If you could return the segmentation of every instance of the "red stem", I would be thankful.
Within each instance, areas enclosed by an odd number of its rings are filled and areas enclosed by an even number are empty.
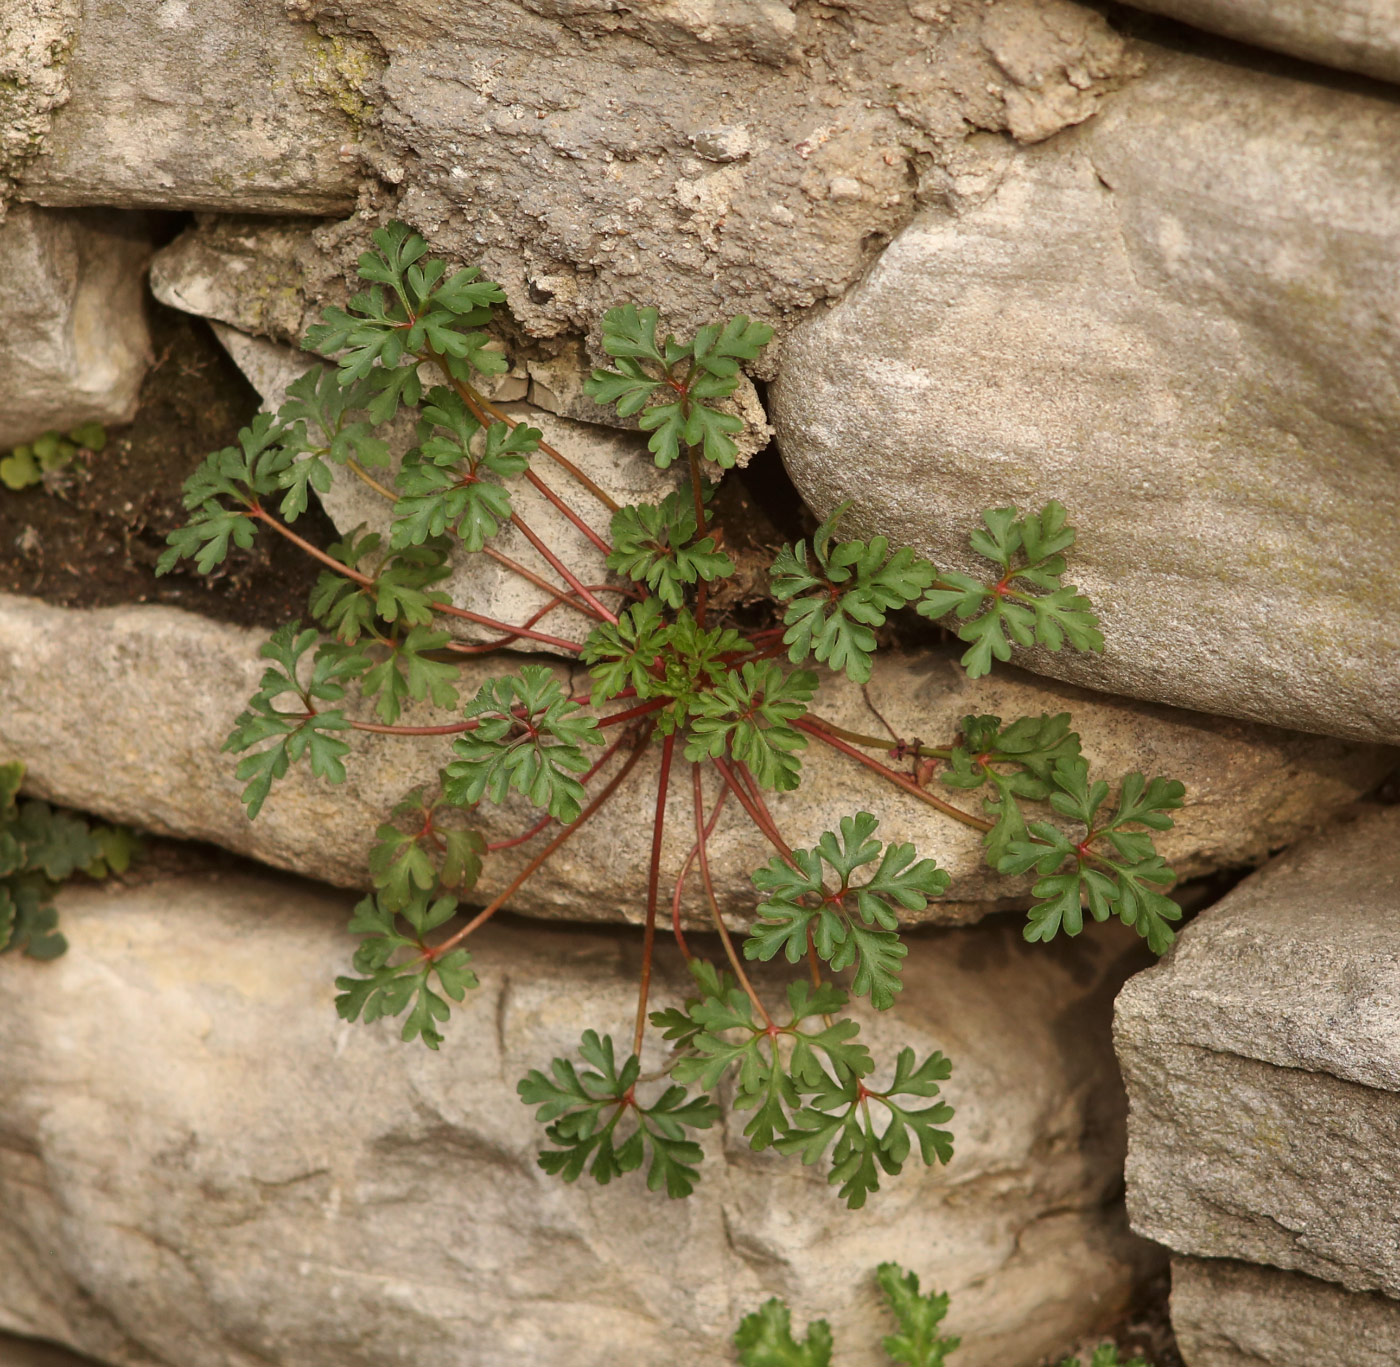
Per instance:
[[[570,603],[569,599],[575,596],[571,593],[561,592],[558,587],[506,554],[487,544],[482,547],[482,551],[490,558],[553,596],[551,606],[566,604],[584,615],[595,618],[597,614],[586,606]]]
[[[582,650],[582,645],[549,634],[534,631],[527,627],[515,627],[496,619],[448,604],[432,604],[433,611],[439,614],[457,617],[504,632],[507,640],[522,637],[541,641],[575,654]],[[323,552],[262,509],[260,505],[252,504],[247,515],[262,521],[311,556],[364,588],[373,588],[374,580]],[[606,613],[608,621],[616,622],[616,617]]]
[[[516,513],[511,513],[511,522],[524,534],[531,544],[581,597],[590,604],[609,622],[615,624],[619,618],[612,613],[594,596]]]
[[[598,724],[599,728],[627,722],[663,709],[671,704],[672,698],[661,698],[650,700],[627,710],[609,715],[599,720]]]
[[[698,807],[696,813],[697,839],[702,881],[714,923],[719,934],[727,957],[736,977],[768,1028],[774,1030],[775,1024],[757,994],[741,963],[719,909],[709,869],[706,834],[701,821],[701,813]],[[738,795],[737,785],[728,779],[732,790]],[[694,771],[698,776],[698,765]]]
[[[633,751],[622,768],[596,797],[583,810],[577,819],[562,830],[490,904],[446,940],[431,949],[426,957],[431,960],[439,957],[448,952],[493,916],[504,904],[546,861],[559,848],[570,839],[609,798],[630,773],[642,756],[651,733],[649,728],[638,740]]]
[[[983,832],[990,831],[994,824],[956,807],[924,789],[905,776],[885,766],[829,732],[809,718],[800,718],[791,723],[797,728],[820,739],[832,747],[848,755],[915,797],[956,820]]]
[[[781,835],[771,812],[766,803],[759,786],[745,764],[736,761],[735,767],[737,774],[745,785],[765,825],[765,832],[775,847],[781,850],[790,863],[794,862],[793,851]]]
[[[348,719],[351,729],[378,734],[406,737],[423,736],[434,736],[458,734],[477,729],[481,722],[475,720],[458,723],[433,726],[404,726],[372,723]],[[307,713],[309,717],[317,714]]]
[[[763,814],[753,802],[746,790],[742,787],[727,763],[723,759],[716,757],[712,762],[730,789],[738,799],[751,819],[759,830],[789,863],[793,863],[791,852],[776,830],[770,830],[764,819]]]
[[[621,506],[573,462],[541,438],[538,448],[563,469],[611,512],[616,512]],[[519,423],[469,386],[465,386],[466,392],[461,395],[480,421],[484,412],[514,428]]]
[[[646,1022],[646,1012],[652,969],[664,823],[669,787],[669,778],[676,736],[674,732],[665,736],[661,759],[654,819],[642,961],[634,1035],[633,1054],[640,1057]]]
[[[614,549],[556,494],[534,471],[527,468],[526,477],[537,490],[541,493],[580,531],[606,556]]]
[[[699,834],[703,833],[707,839],[712,833],[729,791],[722,787],[708,822],[697,833],[697,838],[682,867],[676,881],[672,902],[672,920],[673,932],[679,948],[688,962],[694,957],[689,950],[680,925],[681,904],[686,878],[699,853]],[[693,763],[692,770],[695,787],[695,798],[697,818],[703,810],[703,794],[700,778],[700,765]]]
[[[516,637],[516,629],[511,629],[512,633],[496,640],[472,645],[456,642],[449,642],[444,648],[459,654],[479,654],[490,653],[510,644]],[[569,592],[556,595],[550,602],[530,616],[524,625],[530,628],[556,608],[577,596],[573,593]],[[630,596],[629,591],[618,586],[606,585],[591,585],[593,591],[605,591],[616,592]]]

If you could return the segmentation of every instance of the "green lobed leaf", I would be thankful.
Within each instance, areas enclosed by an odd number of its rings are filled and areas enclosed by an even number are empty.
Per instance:
[[[877,1280],[898,1323],[898,1332],[883,1338],[882,1343],[892,1362],[910,1367],[944,1367],[947,1356],[962,1342],[958,1337],[943,1337],[938,1330],[948,1311],[949,1299],[948,1294],[920,1293],[918,1277],[892,1262],[885,1262],[877,1269]]]
[[[885,624],[888,612],[913,602],[934,580],[935,568],[906,547],[890,553],[887,538],[835,542],[835,528],[851,505],[841,503],[814,535],[811,550],[817,566],[813,570],[805,540],[781,550],[772,568],[773,596],[789,604],[783,619],[787,629],[783,638],[792,661],[798,664],[810,654],[833,669],[845,671],[854,682],[864,683],[870,678],[876,641],[873,628]]]
[[[830,1367],[833,1343],[830,1328],[825,1320],[817,1320],[808,1325],[806,1337],[799,1343],[792,1335],[790,1309],[781,1301],[774,1297],[742,1319],[734,1337],[741,1367]]]
[[[475,803],[488,794],[493,802],[501,803],[512,788],[565,825],[578,818],[587,794],[575,775],[589,769],[582,746],[603,744],[596,720],[569,699],[548,667],[526,664],[517,675],[488,680],[464,710],[464,717],[477,720],[477,729],[453,743],[455,759],[444,771],[445,799],[456,805]]]
[[[743,947],[746,958],[769,960],[781,949],[794,964],[806,953],[809,935],[818,955],[835,971],[856,965],[852,988],[856,995],[868,995],[876,1009],[888,1009],[902,985],[899,974],[907,950],[896,933],[900,922],[896,907],[917,913],[946,890],[950,877],[930,859],[918,860],[913,844],[897,843],[885,846],[873,838],[879,821],[863,811],[840,821],[840,836],[826,831],[813,849],[793,851],[791,862],[777,856],[751,876],[756,888],[767,896],[756,910],[759,917]],[[863,883],[853,883],[855,872],[880,861]],[[823,865],[832,871],[829,888]]]
[[[704,1155],[698,1144],[684,1136],[687,1129],[707,1129],[717,1121],[720,1112],[708,1096],[687,1097],[684,1087],[670,1085],[649,1105],[638,1100],[634,1089],[641,1071],[638,1059],[632,1055],[618,1068],[612,1039],[588,1029],[581,1038],[580,1055],[593,1069],[580,1072],[569,1059],[554,1058],[548,1074],[532,1069],[516,1088],[523,1102],[537,1108],[536,1115],[554,1148],[540,1151],[539,1167],[572,1183],[586,1170],[600,1185],[641,1167],[649,1152],[651,1159],[646,1181],[650,1190],[664,1189],[675,1200],[691,1194],[698,1178],[697,1165]]]
[[[708,535],[695,541],[698,526],[691,500],[677,491],[666,496],[660,504],[646,504],[621,507],[612,517],[610,532],[614,548],[607,558],[607,567],[644,584],[667,605],[674,609],[682,606],[686,587],[701,581],[710,582],[734,573],[734,562],[716,547],[715,537]]]
[[[806,737],[788,723],[805,714],[807,702],[815,695],[818,679],[812,672],[800,670],[785,673],[775,662],[745,662],[738,672],[730,672],[712,691],[698,695],[691,704],[690,732],[684,756],[691,761],[720,757],[728,750],[737,762],[747,765],[760,785],[768,789],[791,790],[799,783],[800,762],[795,752],[806,747]]]
[[[1123,777],[1116,814],[1104,821],[1101,817],[1110,789],[1101,779],[1090,783],[1087,760],[1061,759],[1054,765],[1049,802],[1056,812],[1085,826],[1085,834],[1077,842],[1049,823],[1035,821],[1002,843],[995,867],[1004,874],[1023,874],[1033,867],[1040,876],[1031,890],[1038,901],[1032,906],[1024,933],[1027,940],[1051,940],[1062,930],[1071,937],[1082,932],[1084,906],[1098,922],[1114,915],[1137,930],[1156,953],[1163,953],[1176,938],[1170,923],[1181,918],[1181,908],[1165,893],[1176,877],[1157,852],[1150,834],[1125,827],[1146,826],[1151,830],[1168,829],[1173,823],[1168,813],[1182,805],[1184,787],[1178,781],[1155,778],[1149,785],[1139,772]],[[1099,843],[1106,839],[1112,848],[1111,854]]]
[[[929,618],[956,617],[956,633],[971,646],[961,659],[971,678],[987,674],[994,660],[1009,660],[1014,646],[1039,645],[1058,652],[1066,642],[1078,650],[1102,651],[1104,643],[1092,605],[1074,586],[1062,583],[1065,565],[1063,553],[1076,540],[1063,506],[1053,500],[1039,512],[1020,516],[1015,508],[986,509],[982,515],[984,526],[971,533],[972,548],[1002,571],[995,582],[987,583],[957,572],[940,573],[916,609]]]

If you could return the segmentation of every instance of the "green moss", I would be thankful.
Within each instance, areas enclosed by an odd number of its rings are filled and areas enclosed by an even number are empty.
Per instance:
[[[377,74],[377,62],[367,48],[339,35],[326,36],[313,32],[307,36],[307,56],[294,74],[293,81],[299,92],[321,103],[328,103],[347,117],[359,137],[366,122],[374,112],[374,107],[363,93]]]

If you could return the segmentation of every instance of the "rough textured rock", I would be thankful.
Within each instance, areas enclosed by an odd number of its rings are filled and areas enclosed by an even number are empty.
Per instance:
[[[315,220],[281,220],[272,227],[258,220],[215,218],[193,226],[156,254],[151,267],[152,292],[165,304],[210,319],[220,339],[269,405],[280,402],[284,385],[307,367],[311,360],[299,349],[307,322],[319,320],[319,303],[306,297],[303,266],[316,252]],[[636,418],[621,418],[583,393],[583,385],[594,364],[579,339],[556,341],[542,347],[515,334],[510,349],[516,359],[506,374],[481,380],[480,389],[502,402],[527,398],[537,407],[576,421],[637,431]],[[735,394],[717,406],[742,418],[748,426],[735,437],[741,467],[770,441],[773,432],[752,380],[740,372]]]
[[[1392,1367],[1400,1358],[1400,1303],[1382,1295],[1349,1293],[1332,1284],[1299,1274],[1236,1262],[1179,1257],[1172,1260],[1171,1322],[1188,1367]]]
[[[773,321],[842,293],[923,202],[963,201],[983,193],[1006,151],[1001,138],[969,135],[989,131],[1035,141],[1092,115],[1101,97],[1138,69],[1129,48],[1093,10],[1061,0],[952,0],[909,5],[903,0],[796,6],[784,0],[652,0],[624,5],[571,0],[513,0],[489,6],[370,0],[297,0],[292,8],[330,33],[383,51],[387,66],[365,89],[377,122],[360,149],[375,183],[364,188],[366,209],[396,215],[427,233],[437,249],[478,264],[505,286],[514,318],[535,338],[588,332],[604,310],[624,300],[659,301],[677,332],[740,310]],[[373,216],[324,229],[302,262],[298,288],[314,310],[341,290],[375,222]]]
[[[1129,0],[1135,7],[1155,12],[1225,36],[1323,64],[1392,81],[1400,80],[1400,7],[1392,0]]]
[[[566,455],[588,476],[624,504],[657,501],[680,484],[680,467],[669,473],[657,469],[642,437],[559,417],[528,404],[505,403],[507,415],[542,430],[544,440]],[[460,605],[509,624],[528,623],[556,597],[493,559],[460,551],[454,558],[454,574],[440,586]],[[523,523],[587,585],[606,583],[610,578],[602,551],[524,477],[510,481],[512,507]],[[284,401],[286,388],[315,362],[307,354],[215,324],[220,340],[262,396],[265,406],[274,410]],[[345,467],[332,467],[333,485],[319,500],[342,534],[362,526],[388,539],[393,503]],[[596,531],[607,536],[611,513],[543,455],[534,462],[534,470]],[[563,581],[520,529],[509,525],[490,541],[493,548],[561,589]],[[581,639],[594,624],[581,613],[561,609],[539,624],[541,630],[570,639]],[[413,423],[402,413],[393,427],[396,459],[417,440]],[[524,379],[507,373],[485,388],[498,401],[525,389]],[[462,622],[460,638],[478,642],[500,640],[500,631]],[[523,650],[559,653],[547,644],[524,641]],[[376,477],[392,487],[392,472],[383,469]],[[603,595],[614,609],[620,599]]]
[[[121,1367],[259,1367],[270,1360],[310,1367],[378,1367],[387,1361],[432,1359],[469,1367],[562,1363],[728,1365],[736,1320],[774,1293],[789,1297],[800,1320],[827,1313],[851,1367],[874,1367],[884,1323],[871,1275],[879,1261],[897,1257],[952,1294],[962,1367],[1032,1367],[1063,1343],[1109,1319],[1159,1253],[1128,1235],[1118,1200],[1123,1106],[1106,1027],[1113,990],[1139,960],[1129,932],[1046,956],[1003,925],[916,938],[897,1017],[866,1024],[876,1055],[942,1047],[954,1061],[957,1155],[946,1170],[908,1169],[852,1215],[815,1169],[748,1149],[733,1118],[708,1134],[702,1184],[689,1201],[670,1204],[636,1179],[569,1187],[534,1166],[541,1135],[513,1088],[528,1069],[575,1048],[583,1027],[623,1034],[634,1012],[637,937],[494,926],[472,941],[482,985],[454,1015],[441,1053],[403,1046],[392,1026],[339,1023],[331,1006],[333,978],[347,963],[346,899],[282,880],[232,877],[65,891],[59,904],[71,951],[49,967],[8,956],[0,963],[0,1130],[0,1326],[63,1341]],[[682,984],[664,959],[657,991],[670,999]]]
[[[45,204],[279,212],[343,213],[355,205],[360,140],[379,63],[373,47],[346,36],[324,35],[309,23],[290,18],[280,0],[128,0],[120,5],[81,0],[79,15],[57,6],[66,17],[61,79],[42,49],[30,59],[51,84],[63,80],[69,98],[54,96],[43,123],[30,134],[29,157],[14,171],[24,197]]]
[[[1180,1253],[1268,1264],[1340,1284],[1348,1290],[1400,1295],[1400,1254],[1389,1213],[1400,1200],[1396,1147],[1400,1116],[1400,808],[1388,807],[1323,832],[1247,880],[1189,927],[1171,956],[1127,985],[1117,1004],[1116,1038],[1131,1102],[1127,1200],[1135,1229]]]
[[[298,767],[281,782],[255,823],[245,819],[231,760],[218,749],[265,667],[256,654],[264,635],[156,606],[76,612],[17,597],[0,597],[0,755],[25,761],[34,793],[162,832],[210,840],[264,861],[345,886],[364,886],[371,831],[407,788],[432,780],[449,753],[443,741],[360,736],[345,785],[331,788]],[[950,738],[963,714],[989,712],[1005,717],[1070,710],[1092,762],[1114,777],[1135,768],[1181,777],[1193,799],[1159,847],[1183,876],[1258,860],[1368,790],[1395,761],[1391,752],[1098,697],[1010,672],[971,684],[945,656],[881,659],[869,690],[876,705],[901,731]],[[807,845],[842,816],[865,808],[881,818],[882,839],[911,840],[953,874],[952,901],[930,905],[931,919],[970,919],[990,909],[986,900],[1025,890],[984,870],[978,832],[948,820],[816,743],[805,754],[803,787],[769,802],[791,844]],[[512,908],[531,914],[600,921],[642,919],[654,797],[654,759],[648,759],[595,827],[589,826],[529,883]],[[754,904],[745,872],[766,861],[771,851],[729,805],[715,831],[713,861],[725,909],[743,916]],[[859,690],[842,679],[824,683],[819,714],[839,725],[864,731],[873,721]],[[666,865],[677,869],[690,850],[690,774],[679,764],[673,777],[672,810],[688,817],[667,824]],[[485,805],[478,812],[488,840],[512,837],[534,822],[533,809]],[[519,849],[493,855],[476,896],[499,892],[525,862]],[[510,670],[512,660],[472,660],[462,667],[462,692],[470,697],[484,678]],[[424,713],[405,720],[441,722],[442,713]]]
[[[953,568],[980,567],[965,539],[982,507],[1062,500],[1082,532],[1071,569],[1103,610],[1106,655],[1040,654],[1029,667],[1107,690],[1339,735],[1400,739],[1400,599],[1393,590],[1394,529],[1400,508],[1393,430],[1400,415],[1400,327],[1385,301],[1400,284],[1400,185],[1393,151],[1400,140],[1400,108],[1394,101],[1217,60],[1151,49],[1148,75],[1107,99],[1092,122],[1015,156],[985,203],[961,213],[929,211],[896,239],[864,282],[831,312],[804,322],[789,344],[772,398],[781,451],[800,492],[821,514],[852,498],[851,530],[879,530]]]
[[[134,413],[139,388],[151,359],[143,302],[143,273],[152,248],[148,226],[141,216],[46,210],[17,205],[0,225],[0,450],[29,440],[52,428],[68,428],[91,419],[108,424],[128,421]]]
[[[4,218],[5,202],[16,174],[39,149],[48,130],[53,110],[66,101],[69,91],[67,58],[76,32],[80,0],[8,0],[0,17],[0,219]]]

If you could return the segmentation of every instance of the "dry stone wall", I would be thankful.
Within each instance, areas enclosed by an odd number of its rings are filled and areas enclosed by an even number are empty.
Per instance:
[[[1355,809],[1394,767],[1400,734],[1400,593],[1396,586],[1400,173],[1400,18],[1388,0],[1140,0],[1156,17],[1068,0],[133,0],[12,0],[0,8],[0,449],[51,428],[128,419],[150,358],[142,273],[160,301],[207,319],[268,403],[308,361],[291,349],[326,304],[343,302],[372,229],[396,217],[505,286],[508,368],[490,395],[567,443],[605,484],[632,498],[674,486],[581,391],[606,308],[654,301],[677,332],[740,311],[773,324],[776,342],[736,396],[753,458],[772,433],[798,492],[819,516],[852,499],[846,530],[911,544],[947,568],[970,569],[965,535],[982,507],[1063,500],[1081,531],[1073,573],[1104,612],[1104,656],[1027,654],[1028,667],[968,684],[942,647],[881,659],[867,698],[842,679],[825,685],[823,715],[868,731],[874,705],[903,731],[950,736],[965,713],[1072,713],[1095,766],[1182,777],[1189,802],[1160,848],[1183,877],[1242,869],[1303,840],[1201,917],[1166,963],[1134,979],[1118,1002],[1118,1052],[1131,1095],[1129,1205],[1137,1232],[1174,1252],[1173,1314],[1187,1367],[1370,1367],[1397,1359],[1396,1189],[1396,809]],[[263,874],[64,893],[72,953],[56,966],[0,959],[0,1328],[65,1344],[119,1367],[383,1362],[403,1350],[464,1364],[726,1362],[734,1320],[770,1293],[835,1321],[843,1363],[873,1365],[879,1315],[864,1270],[893,1255],[953,1295],[959,1367],[1031,1367],[1112,1318],[1162,1254],[1127,1230],[1120,1198],[1122,1093],[1106,1033],[1107,1004],[1141,948],[1123,928],[1029,950],[998,910],[1024,906],[1029,885],[991,878],[976,833],[872,787],[836,755],[810,753],[806,785],[773,806],[796,845],[863,808],[954,874],[907,966],[899,1026],[954,1056],[959,1151],[953,1167],[905,1177],[853,1224],[816,1174],[748,1153],[732,1113],[708,1142],[711,1185],[677,1217],[632,1186],[597,1194],[546,1183],[511,1082],[594,1022],[625,1021],[647,883],[649,800],[633,793],[509,905],[535,918],[603,924],[505,929],[481,942],[482,988],[451,1026],[466,1048],[406,1058],[389,1029],[337,1025],[328,986],[346,960],[346,897]],[[433,779],[443,752],[372,737],[339,791],[294,772],[250,825],[221,741],[262,670],[256,634],[160,608],[75,612],[0,594],[0,759],[27,763],[29,791],[160,832],[206,840],[345,889],[367,885],[367,835],[407,787]],[[742,926],[766,846],[730,814],[713,837],[720,905]],[[495,569],[459,571],[451,587],[489,615],[516,618],[544,602]],[[341,480],[324,503],[342,531],[383,514]],[[484,899],[524,866],[509,849],[487,866]],[[488,839],[518,834],[527,813],[486,811]],[[676,866],[690,843],[669,829],[663,857]],[[531,524],[573,535],[531,504]],[[494,669],[464,668],[467,694]]]
[[[802,323],[790,342],[772,398],[781,452],[796,485],[821,514],[852,499],[851,528],[910,543],[949,568],[973,569],[965,532],[988,503],[1038,506],[1053,496],[1073,510],[1082,535],[1073,574],[1102,610],[1108,642],[1104,656],[1032,654],[1031,668],[1113,691],[1340,735],[1400,740],[1400,598],[1394,591],[1394,527],[1400,515],[1400,471],[1393,434],[1400,417],[1400,332],[1388,300],[1400,286],[1400,110],[1393,97],[1246,67],[1233,53],[1206,57],[1142,44],[1149,70],[1084,127],[1010,156],[992,193],[962,213],[934,207],[917,217],[841,305]]]
[[[167,880],[118,892],[71,889],[60,900],[72,950],[54,965],[0,959],[0,1026],[8,1054],[0,1082],[0,1327],[68,1344],[119,1367],[156,1363],[378,1367],[390,1359],[431,1357],[467,1367],[678,1363],[724,1367],[736,1320],[773,1293],[789,1297],[799,1318],[829,1314],[850,1367],[876,1367],[883,1318],[869,1273],[882,1259],[901,1258],[953,1292],[963,1367],[1029,1367],[1122,1304],[1158,1255],[1127,1232],[1117,1199],[1123,1115],[1106,1028],[1111,996],[1138,958],[1131,933],[1070,946],[1049,964],[1008,925],[968,928],[915,944],[898,1041],[956,1053],[960,1148],[953,1166],[888,1179],[880,1201],[853,1218],[816,1170],[749,1150],[735,1115],[706,1136],[702,1184],[688,1201],[667,1203],[636,1181],[567,1187],[535,1166],[538,1132],[514,1091],[524,1072],[574,1048],[585,1024],[618,1035],[631,1026],[637,942],[541,926],[493,931],[474,958],[483,983],[456,1017],[441,1053],[405,1052],[390,1021],[369,1028],[336,1021],[331,982],[345,968],[347,898],[272,877]],[[891,1053],[886,1021],[864,1022],[876,1049]],[[657,992],[678,999],[686,985],[666,971]]]
[[[257,652],[265,633],[217,624],[180,610],[150,607],[78,611],[0,594],[0,752],[29,765],[28,784],[40,796],[157,831],[215,842],[274,865],[348,887],[369,886],[366,861],[374,827],[410,787],[432,783],[450,753],[442,741],[359,736],[347,784],[331,787],[298,765],[280,782],[256,822],[247,821],[223,740],[266,665]],[[1162,841],[1161,851],[1186,877],[1257,862],[1367,792],[1395,764],[1392,752],[1118,701],[1008,673],[971,684],[947,655],[884,658],[870,685],[870,699],[892,720],[943,735],[968,713],[1013,716],[1070,711],[1094,763],[1114,775],[1136,766],[1181,775],[1197,798]],[[927,908],[934,920],[972,920],[1030,886],[994,875],[985,865],[980,834],[873,780],[847,759],[814,745],[806,757],[806,780],[796,792],[773,795],[772,810],[794,844],[810,844],[839,817],[870,809],[882,820],[881,839],[914,841],[953,876],[950,894]],[[622,791],[612,819],[587,828],[510,905],[520,912],[578,920],[640,922],[644,913],[650,847],[652,755],[642,776]],[[751,825],[729,810],[716,828],[713,850],[718,890],[725,910],[746,919],[755,902],[747,874],[772,853]],[[834,677],[826,683],[822,714],[842,727],[866,726],[871,716],[860,689]],[[475,818],[490,841],[515,836],[534,822],[536,810],[517,799],[503,807],[483,803]],[[488,899],[510,882],[529,856],[504,849],[488,862],[477,895]],[[488,658],[462,668],[459,688],[466,697],[502,667]],[[664,852],[668,867],[678,867],[694,837],[673,823]],[[677,802],[688,791],[688,773],[672,779]],[[409,719],[428,723],[441,715],[420,710]],[[73,675],[63,662],[77,658],[84,668]]]
[[[1189,928],[1165,962],[1134,979],[1118,999],[1115,1032],[1130,1100],[1128,1206],[1136,1230],[1195,1260],[1226,1259],[1264,1269],[1256,1274],[1191,1263],[1184,1274],[1181,1314],[1204,1367],[1234,1367],[1219,1345],[1232,1340],[1270,1367],[1316,1362],[1303,1351],[1310,1338],[1281,1331],[1282,1273],[1303,1274],[1297,1314],[1330,1353],[1344,1352],[1354,1326],[1374,1323],[1381,1342],[1393,1341],[1400,1318],[1400,1273],[1391,1214],[1396,1205],[1394,1148],[1400,1114],[1400,943],[1395,928],[1400,902],[1400,808],[1378,809],[1305,843],[1248,879]],[[1213,1281],[1234,1282],[1228,1294],[1206,1294]]]

